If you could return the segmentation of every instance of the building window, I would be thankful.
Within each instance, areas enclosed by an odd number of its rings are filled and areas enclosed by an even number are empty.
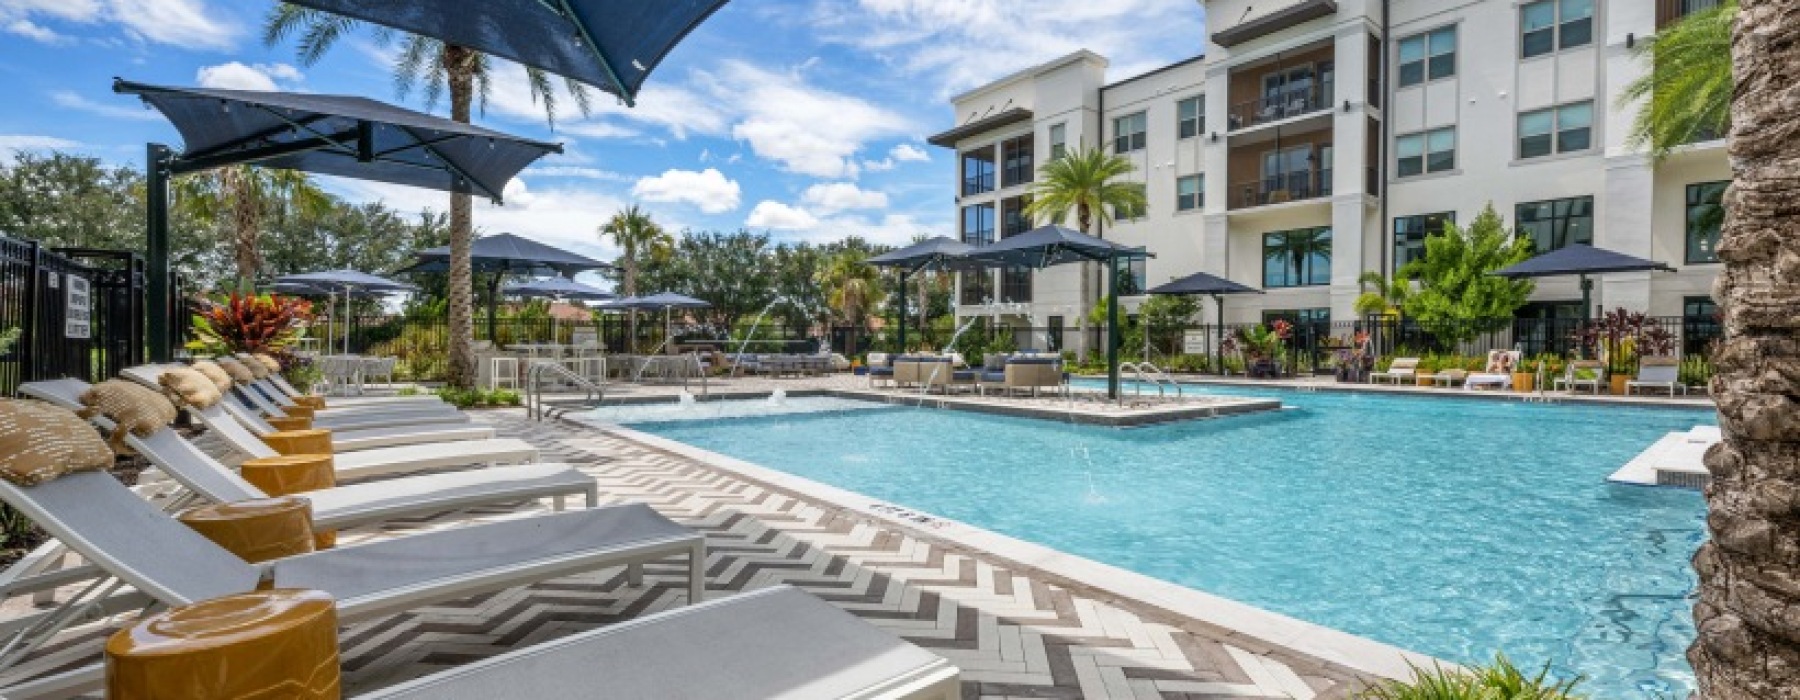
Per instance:
[[[1455,212],[1436,213],[1398,217],[1394,218],[1394,266],[1396,270],[1410,262],[1424,257],[1426,238],[1433,235],[1442,235],[1446,230],[1448,224],[1453,224],[1455,220]]]
[[[1047,317],[1047,328],[1045,338],[1046,345],[1045,349],[1051,352],[1060,352],[1064,344],[1063,340],[1065,325],[1064,317],[1059,315]]]
[[[962,226],[962,241],[970,245],[985,245],[993,242],[994,236],[995,212],[993,203],[963,207]]]
[[[1264,237],[1264,274],[1263,287],[1268,288],[1280,288],[1329,285],[1331,271],[1332,231],[1328,226],[1266,233]]]
[[[1030,182],[1034,180],[1034,155],[1035,139],[1033,135],[1028,134],[1005,141],[1001,143],[1003,187],[1011,187]]]
[[[1550,53],[1560,49],[1569,49],[1590,44],[1592,40],[1593,18],[1593,0],[1540,0],[1521,6],[1521,57],[1529,58]]]
[[[1723,181],[1693,184],[1686,187],[1686,263],[1718,263],[1717,251],[1724,215],[1722,197],[1729,182]]]
[[[1204,174],[1197,174],[1177,178],[1177,211],[1190,211],[1200,209],[1204,204]]]
[[[1555,153],[1567,153],[1588,150],[1592,144],[1592,101],[1586,101],[1520,114],[1518,118],[1519,142],[1519,158],[1524,159],[1546,156]]]
[[[1032,221],[1024,212],[1030,201],[1030,197],[1014,197],[1003,200],[1001,204],[1001,238],[1005,238],[1024,233],[1032,228]]]
[[[1456,65],[1456,27],[1448,27],[1412,36],[1401,40],[1399,46],[1399,86],[1404,87],[1455,75]]]
[[[1198,136],[1204,128],[1204,107],[1203,98],[1199,96],[1183,100],[1177,103],[1178,119],[1178,139],[1186,139]]]
[[[960,304],[970,306],[990,304],[995,299],[993,273],[989,270],[980,270],[961,273]]]
[[[1032,301],[1032,268],[1025,266],[1008,266],[1001,271],[1001,293],[1000,298],[1003,303],[1028,303]]]
[[[993,191],[995,184],[995,156],[993,147],[989,146],[964,153],[962,157],[963,195],[974,195]]]
[[[1049,130],[1049,152],[1051,160],[1061,159],[1066,153],[1066,125],[1060,123],[1051,126]]]
[[[1284,320],[1294,325],[1324,323],[1330,323],[1330,308],[1309,308],[1306,309],[1266,310],[1262,311],[1262,323],[1270,324],[1277,320]]]
[[[1593,196],[1584,196],[1571,198],[1521,203],[1516,206],[1516,218],[1518,235],[1532,239],[1537,253],[1551,252],[1571,244],[1591,245],[1593,241]]]
[[[1114,146],[1116,154],[1122,154],[1144,149],[1146,145],[1147,122],[1145,113],[1141,112],[1134,114],[1114,119]]]
[[[1683,350],[1684,354],[1707,354],[1710,342],[1722,336],[1722,322],[1716,303],[1709,296],[1692,296],[1684,298],[1682,323]]]
[[[1396,171],[1397,177],[1407,177],[1427,173],[1446,172],[1456,168],[1456,132],[1453,126],[1427,132],[1398,137],[1396,141],[1397,166]]]
[[[1119,297],[1145,295],[1147,288],[1147,267],[1145,258],[1139,257],[1126,260],[1121,260],[1119,274],[1117,281]]]
[[[1147,215],[1147,209],[1148,203],[1147,200],[1143,206],[1134,208],[1128,207],[1114,207],[1113,212],[1113,217],[1114,221],[1123,221],[1139,219]]]

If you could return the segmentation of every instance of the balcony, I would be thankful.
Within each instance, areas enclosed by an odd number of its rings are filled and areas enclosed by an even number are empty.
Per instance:
[[[1244,209],[1329,197],[1332,190],[1332,171],[1328,169],[1321,170],[1292,172],[1266,176],[1255,182],[1235,185],[1230,209]]]
[[[1028,268],[1013,268],[1004,270],[1001,274],[1001,282],[1000,299],[1002,303],[1011,304],[1031,303],[1033,299],[1032,278],[1032,270]]]
[[[1270,123],[1278,122],[1329,109],[1333,100],[1332,87],[1329,83],[1295,90],[1287,90],[1274,94],[1234,104],[1228,112],[1229,129],[1233,131]]]

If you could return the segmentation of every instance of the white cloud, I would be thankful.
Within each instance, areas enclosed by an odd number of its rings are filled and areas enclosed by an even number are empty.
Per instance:
[[[97,102],[86,98],[72,91],[63,90],[51,93],[52,102],[60,107],[87,112],[111,118],[150,121],[159,121],[163,119],[160,114],[144,106],[133,98],[119,98],[117,104]]]
[[[931,160],[929,153],[922,149],[911,144],[903,143],[894,146],[889,153],[889,157],[896,161],[903,162],[927,162]]]
[[[302,80],[304,76],[293,66],[283,63],[247,65],[236,61],[203,67],[197,70],[196,81],[203,87],[263,91],[274,91],[278,89],[277,81],[292,83]]]
[[[4,28],[6,32],[26,37],[45,44],[57,44],[66,43],[70,39],[46,27],[35,23],[28,19],[19,18],[5,24]]]
[[[601,139],[622,139],[635,137],[641,134],[639,130],[610,122],[602,121],[580,121],[572,123],[557,125],[560,131],[569,134],[586,138]]]
[[[596,233],[597,228],[608,218],[629,204],[624,198],[592,186],[570,187],[533,187],[524,179],[514,179],[503,189],[507,204],[497,207],[481,196],[474,199],[473,221],[478,234],[513,233],[602,260],[611,260],[617,256],[618,250]],[[449,194],[438,191],[333,177],[321,177],[320,181],[327,189],[354,202],[381,201],[389,207],[409,214],[428,209],[442,213],[448,208]]]
[[[948,225],[928,224],[909,214],[886,214],[879,218],[868,218],[857,216],[840,216],[817,220],[812,226],[783,232],[779,237],[784,240],[808,241],[815,243],[826,243],[854,236],[879,244],[898,246],[910,244],[915,237],[926,236],[948,235]]]
[[[574,178],[612,182],[632,182],[636,179],[629,175],[591,167],[569,166],[534,166],[524,171],[521,176],[555,177]]]
[[[758,229],[769,229],[787,231],[803,231],[813,229],[819,225],[819,220],[807,211],[771,200],[764,200],[753,209],[746,221],[746,227]]]
[[[632,188],[632,196],[651,202],[684,202],[694,205],[705,214],[720,214],[737,209],[741,200],[741,189],[738,183],[727,178],[717,169],[709,168],[700,172],[671,169],[658,176],[640,179]]]
[[[860,170],[854,156],[868,140],[909,132],[913,127],[903,116],[856,97],[813,86],[796,74],[777,73],[734,59],[723,63],[717,74],[703,74],[699,80],[723,103],[737,106],[743,114],[732,128],[732,137],[748,142],[754,154],[773,161],[786,171],[818,177],[855,177]]]
[[[40,135],[20,134],[0,134],[0,160],[10,161],[18,151],[63,150],[77,148],[83,145],[78,142],[60,138]]]
[[[1111,59],[1110,79],[1122,78],[1168,62],[1169,55],[1195,55],[1203,50],[1204,10],[1195,3],[1160,0],[1037,0],[1033,2],[998,0],[816,0],[811,12],[802,15],[821,39],[854,47],[912,77],[929,76],[939,98],[985,83],[1016,70],[1085,48]]]
[[[128,36],[141,41],[198,49],[230,49],[243,31],[222,8],[207,6],[205,0],[7,0],[0,3],[0,20],[10,32],[45,39],[28,33],[36,26],[41,34],[54,31],[29,20],[38,17],[46,17],[61,21],[85,24],[109,23],[117,26]]]
[[[827,215],[849,210],[864,209],[878,209],[887,207],[889,202],[887,194],[877,191],[864,190],[852,183],[821,183],[810,186],[802,193],[800,202],[812,211]]]

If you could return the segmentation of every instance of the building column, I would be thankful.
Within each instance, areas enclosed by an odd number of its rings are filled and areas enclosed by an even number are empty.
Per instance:
[[[1653,203],[1655,172],[1648,156],[1635,153],[1606,158],[1604,194],[1597,203],[1595,246],[1646,259],[1653,259]],[[1603,309],[1624,308],[1634,311],[1649,312],[1650,303],[1651,272],[1609,274],[1598,279],[1595,304]]]

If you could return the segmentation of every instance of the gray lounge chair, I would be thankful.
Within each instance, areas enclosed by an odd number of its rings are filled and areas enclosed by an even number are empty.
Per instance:
[[[1673,358],[1648,357],[1641,360],[1638,376],[1626,382],[1626,392],[1629,396],[1639,389],[1662,389],[1672,397],[1678,392],[1683,395],[1687,395],[1688,387],[1679,381],[1679,362]]]
[[[493,427],[468,425],[445,425],[441,426],[402,426],[345,430],[333,430],[331,438],[334,451],[340,453],[379,448],[463,441],[487,440],[496,436]],[[228,397],[218,405],[252,432],[260,436],[277,432],[275,428],[241,403]]]
[[[1369,376],[1370,384],[1387,382],[1396,384],[1411,383],[1415,378],[1417,367],[1421,360],[1416,357],[1402,357],[1393,359],[1388,370],[1381,372],[1372,372]]]
[[[445,601],[613,566],[628,566],[628,581],[641,584],[641,564],[676,556],[689,557],[689,601],[703,599],[704,538],[640,504],[598,508],[442,530],[328,550],[251,565],[168,516],[105,472],[80,472],[29,488],[0,481],[0,498],[105,573],[118,577],[95,597],[77,596],[65,608],[40,616],[50,635],[70,621],[93,613],[93,600],[113,601],[106,609],[121,610],[121,599],[138,599],[169,607],[252,590],[262,581],[276,588],[309,588],[327,592],[337,600],[339,621],[346,624]],[[95,664],[0,690],[8,698],[62,696],[97,689],[104,678],[103,666]],[[123,583],[136,590],[121,592]]]
[[[1602,386],[1607,383],[1606,368],[1604,363],[1591,360],[1579,360],[1568,363],[1564,377],[1557,378],[1554,383],[1554,390],[1566,390],[1572,393],[1584,386],[1589,387],[1593,394],[1599,394]],[[1584,372],[1589,373],[1587,377],[1580,376]]]
[[[352,430],[412,426],[429,427],[435,425],[469,423],[469,417],[448,404],[440,404],[419,407],[367,408],[315,412],[311,424],[317,428],[337,430]],[[253,412],[276,417],[288,417],[284,408],[270,399],[270,394],[280,394],[265,380],[238,385],[226,393],[226,398]],[[127,368],[120,373],[124,376],[152,387],[157,387],[157,378],[165,371],[182,365],[144,365]]]
[[[828,698],[950,700],[962,697],[958,669],[945,660],[792,587],[783,585],[652,615],[543,643],[363,695],[364,700],[489,700],[502,697],[541,698],[589,697],[689,699]]]

